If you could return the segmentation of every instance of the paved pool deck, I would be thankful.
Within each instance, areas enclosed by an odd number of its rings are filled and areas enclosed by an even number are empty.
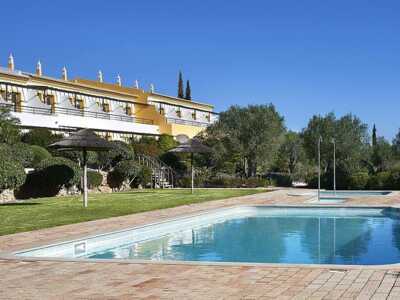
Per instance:
[[[246,204],[285,205],[307,206],[316,204],[308,202],[311,197],[306,190],[293,190],[285,189],[271,192],[183,206],[119,217],[105,219],[4,236],[0,236],[0,299],[400,299],[400,265],[382,266],[346,266],[342,267],[317,265],[215,264],[183,263],[143,263],[123,261],[107,262],[88,262],[6,258],[7,254],[15,251],[146,224],[214,209]],[[388,196],[372,196],[350,199],[339,206],[391,206],[400,207],[400,192],[395,192]],[[307,194],[300,196],[289,196],[293,191]]]

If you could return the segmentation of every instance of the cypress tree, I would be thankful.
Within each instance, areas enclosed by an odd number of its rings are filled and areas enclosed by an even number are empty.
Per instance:
[[[186,83],[185,99],[190,100],[191,100],[191,92],[190,83],[188,79]]]
[[[373,125],[372,136],[372,146],[375,147],[376,147],[377,143],[377,132],[375,124]]]
[[[181,71],[179,72],[178,87],[178,98],[184,98],[183,82],[182,75]]]

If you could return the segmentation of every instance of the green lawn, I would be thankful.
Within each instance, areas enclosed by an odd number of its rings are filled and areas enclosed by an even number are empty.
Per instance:
[[[13,233],[33,230],[37,229],[82,222],[92,220],[124,215],[194,203],[202,202],[238,196],[242,196],[262,192],[266,190],[252,189],[200,189],[191,194],[189,190],[140,190],[109,194],[89,194],[89,208],[83,209],[80,196],[52,198],[44,198],[27,201],[23,203],[0,205],[0,235],[4,235]]]

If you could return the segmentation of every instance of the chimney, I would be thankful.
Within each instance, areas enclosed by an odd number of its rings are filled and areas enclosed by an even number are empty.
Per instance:
[[[137,89],[139,89],[139,84],[138,80],[135,80],[134,87]]]
[[[67,70],[65,66],[62,68],[62,79],[66,81],[68,80]]]
[[[101,70],[99,70],[98,73],[98,81],[101,83],[103,83],[103,74]]]
[[[155,88],[153,83],[151,83],[150,86],[150,92],[153,93],[155,92]]]
[[[36,75],[41,76],[42,76],[42,66],[40,60],[37,62],[36,69]]]
[[[14,71],[15,67],[13,55],[11,54],[10,53],[8,60],[8,68],[10,71]]]
[[[117,82],[118,86],[122,86],[122,80],[120,75],[118,73],[117,78]]]

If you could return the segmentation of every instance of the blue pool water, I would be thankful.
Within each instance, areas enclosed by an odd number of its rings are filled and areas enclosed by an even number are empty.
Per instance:
[[[284,208],[262,207],[243,207],[213,212],[201,215],[90,238],[21,252],[16,255],[29,256],[73,257],[104,259],[128,259],[194,261],[235,262],[280,263],[318,264],[344,264],[367,265],[400,263],[400,224],[399,213],[396,209],[360,208]]]
[[[327,191],[321,191],[321,195],[325,196],[330,196],[334,195],[339,196],[349,197],[354,196],[352,197],[369,196],[383,196],[388,195],[392,192],[390,191],[336,191],[336,194],[334,191],[330,190],[325,190]]]

